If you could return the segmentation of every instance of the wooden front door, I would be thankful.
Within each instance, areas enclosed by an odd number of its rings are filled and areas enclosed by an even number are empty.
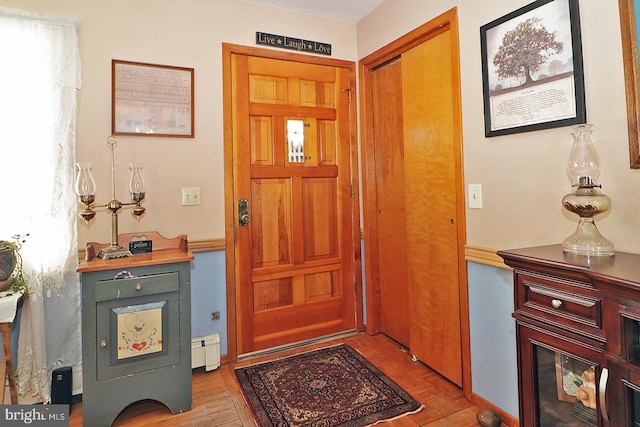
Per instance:
[[[353,64],[327,60],[315,64],[313,58],[290,55],[275,59],[259,49],[260,54],[230,53],[229,62],[231,71],[232,175],[233,224],[235,284],[235,308],[238,355],[356,329],[355,284],[360,283],[355,261],[359,258],[359,243],[353,238],[357,234],[357,206],[352,175],[351,99]]]

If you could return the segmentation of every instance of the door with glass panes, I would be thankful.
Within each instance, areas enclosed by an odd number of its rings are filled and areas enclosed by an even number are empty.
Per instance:
[[[233,95],[234,201],[237,205],[237,221],[235,225],[236,277],[235,299],[238,355],[355,329],[355,257],[356,252],[354,206],[351,149],[351,119],[350,110],[353,64],[340,61],[321,63],[298,62],[295,54],[286,59],[239,54],[231,54]]]

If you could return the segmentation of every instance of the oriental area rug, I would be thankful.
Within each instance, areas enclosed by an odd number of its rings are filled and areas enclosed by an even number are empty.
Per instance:
[[[236,368],[235,373],[245,397],[260,427],[327,427],[331,426],[350,427],[363,427],[418,412],[424,407],[348,345],[343,344],[246,367]]]

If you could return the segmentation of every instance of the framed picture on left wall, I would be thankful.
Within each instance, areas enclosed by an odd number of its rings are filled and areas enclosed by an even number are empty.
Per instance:
[[[129,135],[175,137],[194,137],[194,69],[181,67],[112,60],[112,135]]]
[[[586,108],[578,0],[538,0],[480,27],[485,121],[485,136],[489,137],[571,125],[586,122]]]

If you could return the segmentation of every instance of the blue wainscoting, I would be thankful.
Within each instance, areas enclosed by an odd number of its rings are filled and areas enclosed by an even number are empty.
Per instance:
[[[198,337],[216,333],[220,334],[220,355],[227,355],[227,319],[225,257],[225,251],[221,251],[194,253],[195,258],[192,264],[191,274],[192,328],[192,337]],[[213,321],[211,316],[214,311],[220,311],[220,319]]]
[[[470,325],[472,386],[473,393],[518,418],[517,350],[515,332],[515,322],[511,315],[514,309],[513,275],[512,271],[469,262],[468,267],[469,309]]]

